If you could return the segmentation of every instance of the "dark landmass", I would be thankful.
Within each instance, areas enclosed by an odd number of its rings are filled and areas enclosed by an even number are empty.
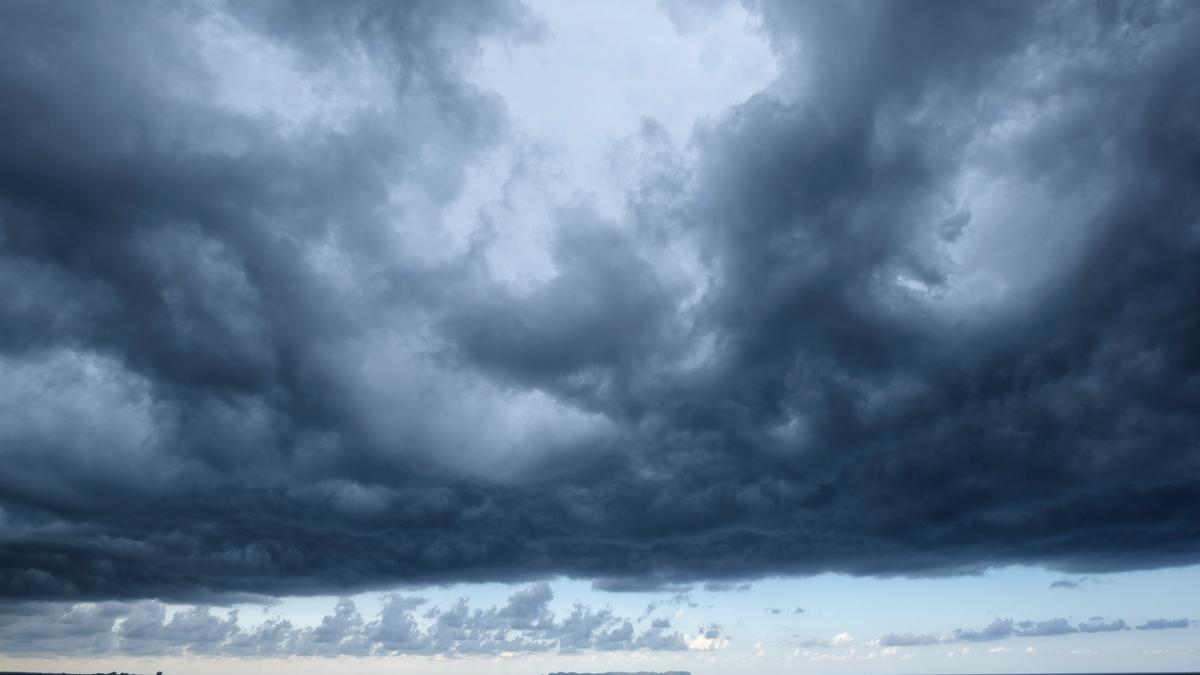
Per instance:
[[[112,671],[86,674],[77,674],[58,672],[57,673],[13,671],[0,672],[0,675],[138,675],[132,673]]]

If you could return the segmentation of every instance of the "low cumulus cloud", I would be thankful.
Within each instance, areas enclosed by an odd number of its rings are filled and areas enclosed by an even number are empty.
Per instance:
[[[1188,628],[1191,623],[1189,619],[1152,619],[1136,626],[1137,630],[1150,630],[1177,629]]]
[[[1081,632],[1087,633],[1102,632],[1109,632],[1125,630],[1129,630],[1130,628],[1123,619],[1116,619],[1108,622],[1104,617],[1096,616],[1078,624],[1077,628]]]
[[[880,639],[880,645],[884,647],[908,647],[935,644],[946,640],[936,635],[930,634],[898,633],[890,633],[883,635]]]
[[[1102,616],[1094,616],[1075,624],[1065,618],[1055,618],[1039,621],[1027,620],[1017,621],[1007,618],[997,618],[981,629],[958,629],[948,634],[888,633],[879,638],[879,644],[884,647],[908,647],[957,642],[984,642],[1016,637],[1033,637],[1056,636],[1078,633],[1101,633],[1132,630],[1124,619],[1108,619]],[[1190,627],[1189,619],[1170,620],[1153,619],[1137,626],[1137,630],[1149,630]]]
[[[46,654],[78,656],[139,655],[312,656],[316,657],[410,655],[465,656],[510,653],[570,653],[586,651],[672,651],[719,649],[727,644],[717,627],[703,626],[691,635],[675,630],[668,619],[658,619],[645,631],[635,631],[631,623],[606,609],[594,610],[578,602],[561,618],[548,608],[554,593],[547,583],[537,583],[514,592],[505,605],[474,610],[464,598],[446,608],[428,607],[426,599],[393,594],[382,598],[382,608],[375,617],[364,617],[351,599],[338,600],[333,612],[314,627],[299,627],[284,619],[271,618],[249,629],[240,624],[237,610],[218,614],[208,607],[198,606],[171,611],[158,601],[86,603],[17,603],[0,611],[0,653],[12,656]]]
[[[1195,183],[1200,4],[800,2],[773,0],[746,3],[778,61],[778,80],[676,140],[650,120],[628,140],[641,159],[620,167],[628,188],[618,209],[602,210],[585,195],[537,205],[548,221],[535,253],[517,254],[531,227],[512,210],[518,194],[544,192],[502,97],[471,80],[485,48],[541,40],[545,27],[515,1],[61,3],[16,0],[0,3],[0,401],[0,599],[92,602],[69,620],[101,627],[126,608],[112,639],[140,650],[190,630],[199,651],[288,642],[310,651],[371,652],[406,645],[407,609],[368,622],[347,606],[318,629],[273,625],[250,637],[211,613],[161,618],[154,606],[103,603],[151,598],[187,603],[285,595],[340,594],[412,584],[584,577],[604,591],[674,591],[706,581],[799,574],[948,575],[1013,564],[1048,566],[1074,575],[1199,563],[1200,322],[1200,196]],[[598,648],[659,641],[584,609],[544,630],[451,607],[413,649]],[[470,178],[489,161],[500,166],[496,194],[476,195]],[[1063,628],[998,623],[957,640]]]

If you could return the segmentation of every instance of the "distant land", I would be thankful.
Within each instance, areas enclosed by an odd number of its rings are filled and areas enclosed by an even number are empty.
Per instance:
[[[19,672],[15,670],[4,670],[0,675],[139,675],[136,673],[119,673],[115,670],[109,670],[108,673],[27,673],[23,670]],[[162,675],[162,673],[158,673],[158,675]]]
[[[596,673],[557,672],[548,673],[548,675],[692,675],[687,671],[648,671],[624,672],[608,671],[610,672]]]
[[[100,672],[84,674],[78,674],[59,672],[49,673],[45,672],[5,671],[0,673],[0,675],[139,675],[131,673],[114,671]],[[157,675],[163,675],[160,670]]]

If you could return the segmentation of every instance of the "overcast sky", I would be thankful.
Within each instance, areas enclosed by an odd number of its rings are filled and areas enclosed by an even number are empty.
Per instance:
[[[212,2],[0,2],[0,668],[217,672],[359,672],[482,673],[680,669],[708,673],[1200,670],[1200,485],[1200,3],[831,3],[788,0]]]

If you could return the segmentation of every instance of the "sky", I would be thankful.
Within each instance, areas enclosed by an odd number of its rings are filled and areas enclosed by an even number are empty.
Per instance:
[[[1200,667],[1200,405],[1200,5],[1184,2],[820,2],[808,0],[209,2],[0,4],[0,615],[0,669],[214,673],[519,673],[687,670],[694,674],[1198,671]]]

